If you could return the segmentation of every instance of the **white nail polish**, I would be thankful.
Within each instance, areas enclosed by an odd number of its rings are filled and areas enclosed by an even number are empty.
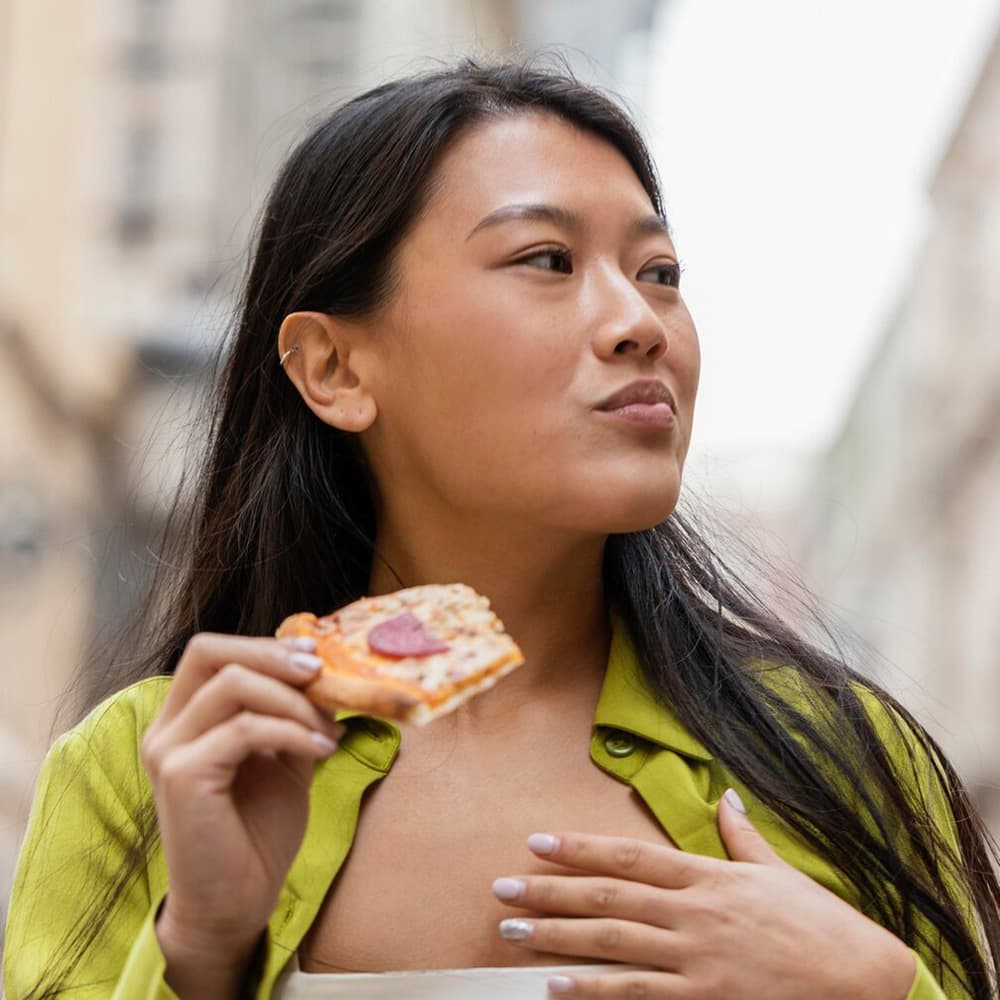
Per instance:
[[[571,993],[575,988],[575,982],[572,978],[563,975],[551,976],[547,981],[547,986],[550,991],[556,993]]]
[[[500,931],[502,936],[505,940],[516,941],[527,939],[532,934],[533,926],[530,922],[520,919],[512,918],[501,921],[499,925]]]
[[[305,653],[294,653],[288,658],[295,671],[308,675],[315,674],[323,664],[322,659],[317,656]]]
[[[731,806],[744,815],[747,814],[747,809],[738,793],[734,789],[730,788],[725,791],[725,797]]]
[[[301,637],[285,638],[279,641],[290,648],[303,652],[310,653],[315,652],[317,645],[315,639],[305,636],[299,636]]]
[[[545,855],[551,854],[559,847],[559,841],[557,837],[550,834],[536,833],[529,836],[527,842],[530,849],[537,853]]]
[[[337,743],[322,733],[313,731],[309,736],[325,755],[330,756],[337,748]]]
[[[526,887],[525,883],[519,879],[509,878],[498,878],[492,883],[492,888],[495,894],[499,899],[508,901],[520,898],[523,894]]]

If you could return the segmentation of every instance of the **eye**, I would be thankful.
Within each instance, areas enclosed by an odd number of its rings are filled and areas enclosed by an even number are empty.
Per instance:
[[[639,276],[641,279],[643,275],[653,274],[655,282],[666,287],[679,288],[681,274],[683,270],[683,265],[675,262],[666,262],[644,269]]]
[[[554,270],[560,273],[572,274],[572,258],[568,251],[557,248],[550,248],[537,251],[514,262],[524,264],[546,270]],[[543,265],[535,265],[535,261],[543,261]]]

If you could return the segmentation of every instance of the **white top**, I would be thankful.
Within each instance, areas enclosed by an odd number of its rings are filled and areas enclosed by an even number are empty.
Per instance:
[[[486,1000],[548,1000],[547,979],[554,974],[574,974],[649,971],[651,967],[617,963],[607,964],[486,968],[401,972],[342,974],[316,974],[299,972],[297,960],[293,959],[285,974],[277,981],[273,995],[274,1000],[329,1000],[334,997],[355,1000]]]

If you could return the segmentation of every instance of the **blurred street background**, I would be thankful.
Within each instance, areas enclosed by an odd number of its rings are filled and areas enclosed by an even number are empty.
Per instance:
[[[880,680],[919,716],[953,759],[995,832],[1000,832],[1000,54],[999,0],[842,0],[351,0],[0,0],[0,885],[0,921],[38,764],[61,725],[56,710],[99,646],[123,622],[148,575],[210,362],[230,316],[252,225],[276,168],[316,115],[379,82],[456,57],[559,52],[580,77],[612,91],[632,110],[656,157],[685,274],[681,287],[702,336],[703,374],[686,489],[731,530],[798,575],[839,623],[852,665]]]

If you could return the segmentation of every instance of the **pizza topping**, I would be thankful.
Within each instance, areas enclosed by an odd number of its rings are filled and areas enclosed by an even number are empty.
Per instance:
[[[319,678],[308,686],[307,697],[325,710],[357,709],[366,714],[396,719],[421,726],[443,715],[494,684],[524,662],[523,655],[490,609],[489,600],[463,584],[422,586],[357,600],[321,618],[305,612],[288,617],[277,630],[278,637],[311,635],[317,640],[317,653],[325,662]]]
[[[368,635],[368,645],[373,652],[386,656],[401,658],[427,656],[448,651],[450,647],[426,630],[422,622],[410,612],[406,612],[383,622],[371,629]]]

